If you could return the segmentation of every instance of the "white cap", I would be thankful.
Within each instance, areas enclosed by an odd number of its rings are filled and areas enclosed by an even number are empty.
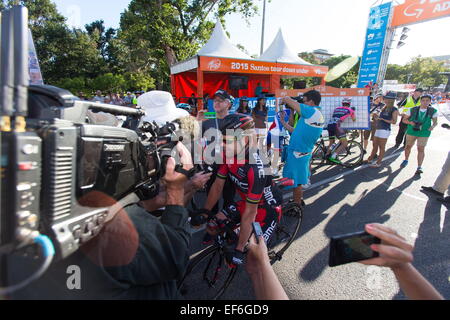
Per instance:
[[[177,119],[189,116],[189,114],[187,111],[177,108],[173,99],[172,95],[168,92],[155,90],[155,91],[148,92],[138,97],[138,106],[144,108],[146,113],[143,119],[145,121],[151,122],[155,121],[157,124],[162,125],[166,124],[167,122],[171,122]]]

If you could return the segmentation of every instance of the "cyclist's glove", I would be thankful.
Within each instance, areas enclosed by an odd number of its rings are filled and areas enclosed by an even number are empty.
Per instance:
[[[226,259],[230,267],[236,267],[244,264],[245,258],[245,253],[236,249],[232,250],[228,250],[230,251],[226,252]]]
[[[201,209],[190,213],[190,215],[191,219],[190,224],[195,227],[198,227],[202,225],[207,223],[208,220],[212,215],[211,211],[205,209]]]

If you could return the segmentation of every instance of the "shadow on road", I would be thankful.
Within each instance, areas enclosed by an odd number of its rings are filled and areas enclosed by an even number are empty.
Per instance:
[[[450,299],[450,214],[449,207],[445,207],[445,213],[442,222],[441,217],[441,210],[444,205],[436,200],[436,196],[429,195],[429,200],[426,206],[424,214],[424,219],[419,227],[418,236],[415,243],[414,254],[414,260],[413,264],[422,275],[443,295],[446,300]],[[401,290],[393,299],[407,299]]]
[[[371,190],[366,189],[361,193],[357,202],[353,205],[345,204],[339,208],[324,228],[324,233],[329,237],[364,230],[364,226],[369,223],[386,223],[390,218],[388,211],[395,203],[403,190],[409,187],[417,178],[413,177],[405,181],[399,186],[395,188],[390,188],[394,180],[400,173],[401,169],[393,171],[385,161],[388,171],[373,177],[374,173],[379,172],[385,168],[374,169],[369,169],[372,171],[363,171],[361,175],[357,177],[351,176],[345,177],[342,182],[316,201],[323,210],[318,212],[324,212],[329,208],[334,205],[334,202],[330,203],[329,194],[333,195],[332,199],[345,199],[345,195],[349,189],[355,190],[358,185],[366,181],[370,181],[374,179],[387,178],[375,188]],[[329,246],[327,246],[315,255],[305,266],[300,272],[299,277],[308,282],[316,280],[322,273],[328,265]],[[390,159],[389,162],[395,161],[395,159]],[[326,208],[326,203],[328,203],[328,208]]]

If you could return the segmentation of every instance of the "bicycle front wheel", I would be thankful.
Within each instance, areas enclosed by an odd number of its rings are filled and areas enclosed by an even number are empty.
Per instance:
[[[235,276],[239,267],[231,268],[226,264],[224,253],[222,248],[217,246],[213,246],[206,249],[195,257],[190,261],[184,276],[178,285],[178,289],[185,299],[190,300],[217,300],[223,295]]]
[[[282,216],[274,232],[271,236],[267,244],[269,251],[269,257],[272,264],[282,259],[283,255],[290,246],[295,239],[300,229],[303,218],[303,211],[302,207],[297,204],[292,202],[285,206],[283,208]]]
[[[340,160],[343,166],[350,168],[355,167],[361,164],[363,160],[364,155],[363,150],[363,148],[361,144],[355,141],[350,141],[345,151],[337,156],[338,160]]]

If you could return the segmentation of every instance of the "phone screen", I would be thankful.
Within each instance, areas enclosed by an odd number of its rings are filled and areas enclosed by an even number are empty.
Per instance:
[[[331,240],[330,249],[330,258],[329,263],[330,267],[336,266],[352,262],[360,261],[378,257],[378,253],[371,250],[370,246],[373,244],[379,244],[381,240],[365,232],[361,232],[355,234],[345,235],[337,237],[333,237]]]
[[[259,237],[263,236],[264,235],[260,225],[260,223],[256,222],[255,222],[251,225],[253,226],[253,230],[255,234],[255,237],[258,244],[259,242]]]

